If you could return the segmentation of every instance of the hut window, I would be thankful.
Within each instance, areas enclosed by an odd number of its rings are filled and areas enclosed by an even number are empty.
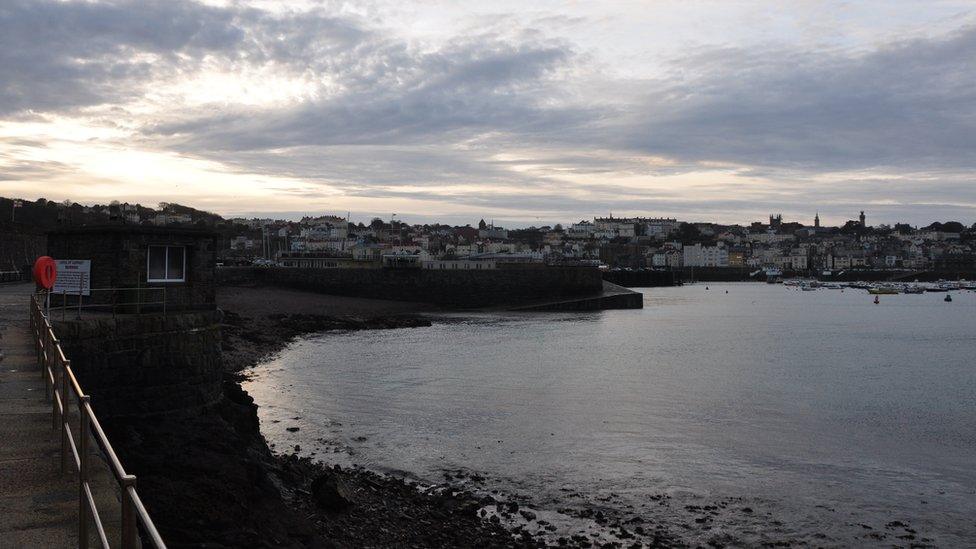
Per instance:
[[[149,246],[147,261],[147,281],[152,282],[182,282],[186,280],[185,273],[185,263],[186,255],[184,246]]]

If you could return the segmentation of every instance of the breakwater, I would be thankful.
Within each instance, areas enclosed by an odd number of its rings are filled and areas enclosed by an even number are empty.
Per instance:
[[[685,267],[680,271],[679,275],[684,282],[733,282],[757,280],[749,275],[757,269],[753,269],[742,267]],[[763,281],[766,277],[762,275]]]
[[[625,270],[609,271],[603,272],[603,279],[617,285],[630,288],[647,287],[664,287],[680,285],[682,280],[681,273],[677,271],[663,270],[640,269],[638,270]]]
[[[547,267],[502,269],[481,271],[409,269],[323,269],[268,267],[225,267],[217,270],[217,282],[221,285],[270,285],[327,294],[390,300],[423,302],[458,308],[474,308],[515,304],[544,299],[558,299],[599,295],[604,290],[600,270],[590,267]]]
[[[604,280],[603,285],[603,291],[597,295],[564,299],[550,299],[536,303],[532,303],[509,307],[510,310],[547,312],[556,311],[592,311],[618,309],[643,309],[643,294]]]

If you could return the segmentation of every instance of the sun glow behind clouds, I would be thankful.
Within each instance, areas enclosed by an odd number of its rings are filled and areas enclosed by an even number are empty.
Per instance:
[[[252,210],[260,205],[289,209],[311,200],[295,197],[304,193],[314,193],[318,201],[341,194],[327,185],[297,179],[242,172],[212,160],[196,159],[173,152],[148,149],[129,144],[131,136],[116,128],[84,124],[74,119],[56,118],[46,122],[0,123],[0,144],[4,144],[5,153],[0,156],[0,171],[15,165],[56,165],[61,167],[42,176],[32,174],[30,180],[11,179],[2,182],[3,193],[16,196],[58,199],[66,197],[85,202],[105,202],[120,198],[133,201],[181,200],[218,206],[223,211],[234,209]]]
[[[215,66],[209,70],[201,71],[183,80],[166,84],[147,94],[147,99],[164,105],[182,104],[189,107],[196,107],[211,104],[281,107],[314,99],[336,92],[339,88],[324,75],[293,75],[272,65],[268,65],[256,69],[248,68],[232,71],[228,71]]]

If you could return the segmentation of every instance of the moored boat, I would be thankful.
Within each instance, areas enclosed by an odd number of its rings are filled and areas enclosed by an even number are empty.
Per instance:
[[[889,287],[873,287],[868,289],[868,292],[873,295],[892,295],[900,293],[897,288]]]

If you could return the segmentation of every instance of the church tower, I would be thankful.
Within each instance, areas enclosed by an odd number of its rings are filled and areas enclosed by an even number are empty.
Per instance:
[[[859,219],[860,225],[862,228],[866,227],[866,217],[864,212],[863,209],[860,213]]]
[[[814,227],[816,228],[820,228],[820,223],[819,212],[817,212],[815,216],[814,223]]]

